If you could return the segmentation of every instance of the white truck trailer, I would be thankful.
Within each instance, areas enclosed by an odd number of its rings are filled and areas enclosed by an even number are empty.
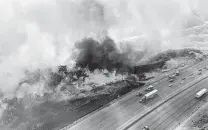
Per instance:
[[[140,101],[141,102],[143,102],[148,99],[152,98],[157,94],[158,90],[155,89],[150,92],[144,95]]]
[[[203,89],[198,92],[197,92],[195,97],[198,98],[199,98],[205,94],[207,93],[207,89],[205,88],[203,88]]]

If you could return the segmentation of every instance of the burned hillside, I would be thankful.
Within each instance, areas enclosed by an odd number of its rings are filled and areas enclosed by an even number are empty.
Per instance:
[[[204,56],[202,52],[198,50],[194,49],[167,50],[151,57],[146,61],[138,65],[133,64],[131,60],[132,60],[130,56],[129,57],[130,52],[121,52],[117,47],[115,43],[110,37],[107,37],[101,41],[98,41],[92,38],[86,38],[76,43],[76,47],[79,51],[79,52],[76,58],[76,66],[71,70],[68,69],[66,65],[60,65],[57,70],[56,72],[51,72],[48,84],[51,88],[53,85],[55,89],[57,85],[58,85],[64,80],[67,84],[71,84],[76,81],[80,80],[85,83],[85,79],[89,77],[87,70],[93,73],[95,70],[99,70],[104,72],[103,70],[108,70],[106,71],[110,73],[114,71],[118,74],[137,74],[137,76],[141,78],[141,75],[145,75],[143,74],[149,72],[156,70],[154,69],[162,69],[166,64],[166,62],[172,59],[180,57],[187,57],[190,59],[195,59],[200,60],[201,58],[197,59],[197,54],[200,55]],[[141,53],[136,53],[132,52],[137,56],[134,57],[141,57]],[[134,61],[135,63],[139,61]]]
[[[147,60],[142,63],[135,65],[132,61],[130,53],[136,55],[134,56],[142,58],[143,53],[139,52],[139,53],[133,52],[131,53],[131,49],[128,51],[122,51],[118,49],[115,42],[109,37],[104,37],[106,38],[100,41],[90,38],[86,38],[76,43],[76,47],[79,51],[79,52],[76,58],[76,66],[72,69],[68,69],[67,65],[61,65],[57,67],[55,71],[48,69],[46,73],[47,77],[44,77],[41,73],[40,69],[34,72],[25,72],[27,78],[20,82],[20,86],[23,83],[34,84],[41,80],[45,80],[45,86],[47,86],[53,90],[55,90],[59,84],[63,82],[68,85],[73,85],[77,83],[75,82],[80,82],[84,83],[87,77],[89,79],[89,74],[94,72],[98,70],[104,75],[108,76],[108,72],[109,73],[115,72],[115,75],[120,74],[125,75],[136,74],[140,79],[144,77],[145,73],[151,72],[155,70],[164,68],[167,62],[172,59],[180,57],[187,57],[190,59],[196,59],[200,60],[201,59],[198,55],[204,56],[202,52],[198,50],[192,49],[169,50],[159,53],[158,54],[148,58]],[[136,64],[142,59],[138,59],[138,61],[133,60]]]
[[[139,65],[133,67],[135,68],[133,69],[135,74],[138,74],[152,71],[159,68],[163,68],[167,62],[171,60],[171,59],[180,58],[186,58],[194,60],[201,60],[206,57],[203,53],[199,50],[188,48],[184,49],[174,50],[168,50],[157,54],[151,57],[149,57],[149,59]]]
[[[169,50],[156,54],[158,55],[153,56],[150,58],[149,59],[146,64],[159,61],[164,60],[162,61],[167,61],[173,58],[182,57],[189,57],[196,58],[196,54],[200,54],[203,55],[203,51],[202,53],[200,50],[189,48],[184,48],[186,49],[173,50]]]
[[[179,57],[189,57],[194,59],[197,58],[197,54],[202,55],[204,54],[200,51],[195,49],[189,49],[169,50],[165,51],[148,58],[148,60],[143,63],[136,65],[142,58],[145,52],[141,53],[131,52],[129,51],[133,51],[131,49],[127,52],[120,52],[115,43],[110,37],[106,37],[103,41],[97,41],[92,38],[86,38],[79,42],[78,41],[75,47],[79,49],[79,53],[77,57],[76,63],[76,67],[87,68],[91,71],[93,71],[97,69],[106,69],[111,72],[111,71],[116,70],[118,74],[119,73],[138,74],[142,73],[149,72],[158,68],[162,68],[168,60]],[[132,61],[133,57],[131,57],[130,53],[136,54],[133,56],[136,57],[140,57],[140,59],[136,59],[139,61],[134,61],[134,64]]]
[[[87,114],[124,95],[135,89],[140,89],[142,86],[173,72],[161,73],[167,63],[173,58],[176,62],[180,57],[185,62],[186,57],[196,63],[198,55],[204,57],[203,53],[197,50],[190,49],[170,50],[163,52],[148,58],[146,62],[138,64],[139,65],[132,64],[131,58],[128,52],[124,53],[119,50],[113,40],[107,37],[102,41],[97,41],[91,38],[87,38],[77,43],[76,46],[79,50],[76,61],[76,66],[70,70],[67,65],[60,65],[53,69],[49,68],[45,70],[29,71],[25,71],[25,79],[20,82],[17,90],[17,94],[25,88],[29,89],[37,87],[38,82],[44,82],[43,86],[46,91],[41,90],[42,95],[34,95],[31,93],[26,94],[19,98],[15,98],[4,100],[3,103],[8,104],[7,111],[4,112],[2,119],[17,127],[19,125],[23,122],[27,122],[26,126],[29,128],[35,126],[40,122],[42,122],[42,117],[48,118],[48,122],[39,127],[44,129],[49,123],[54,124],[53,120],[51,120],[51,115],[57,115],[56,118],[57,124],[51,127],[55,128],[65,124],[69,124]],[[23,119],[20,116],[28,114],[28,116]],[[133,53],[141,57],[140,53]],[[29,105],[29,108],[25,109],[25,105]],[[74,117],[74,113],[78,114],[83,113]],[[67,120],[70,115],[71,119]],[[32,111],[32,115],[28,113]],[[13,116],[9,116],[11,112]],[[187,65],[190,65],[187,61]],[[60,115],[56,113],[62,113]],[[15,119],[18,119],[18,123]],[[60,120],[64,118],[65,120]]]

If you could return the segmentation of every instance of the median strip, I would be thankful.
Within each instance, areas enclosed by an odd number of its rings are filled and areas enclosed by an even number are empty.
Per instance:
[[[180,89],[172,93],[163,100],[152,107],[146,109],[144,112],[140,113],[129,120],[121,126],[118,128],[116,129],[119,130],[125,130],[129,128],[135,124],[137,122],[149,114],[153,111],[158,108],[162,105],[176,96],[180,94],[189,88],[193,86],[203,80],[207,78],[208,76],[207,74],[204,74],[204,75],[198,78],[190,83],[186,85]]]
[[[102,107],[98,108],[98,109],[86,115],[75,121],[71,124],[61,129],[62,130],[67,130],[71,128],[73,126],[74,126],[82,121],[87,118],[91,116],[97,112],[104,109],[105,108],[113,104],[115,105],[116,103],[122,101],[127,98],[131,97],[132,95],[136,94],[136,93],[138,89],[136,89],[132,91],[123,95],[122,96],[122,97],[116,99],[106,104]],[[158,82],[167,78],[167,75],[164,75],[164,76],[154,81],[148,83],[144,86],[148,86],[150,85]],[[199,62],[195,64],[181,69],[178,69],[183,72],[183,71],[196,65],[201,63],[203,62]],[[178,68],[175,68],[172,70],[176,69]]]

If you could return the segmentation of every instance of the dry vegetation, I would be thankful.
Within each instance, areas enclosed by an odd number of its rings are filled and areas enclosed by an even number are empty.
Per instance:
[[[127,82],[127,80],[136,81],[142,80],[145,76],[146,78],[145,82],[149,82],[156,80],[155,76],[158,78],[166,75],[175,68],[182,67],[193,64],[197,61],[202,60],[205,56],[200,51],[191,49],[171,50],[158,54],[152,57],[147,61],[137,65],[132,63],[131,59],[128,59],[128,53],[120,53],[111,39],[108,37],[101,42],[91,39],[85,39],[77,44],[77,46],[80,50],[77,56],[77,64],[74,68],[69,70],[66,65],[59,65],[56,70],[49,69],[45,70],[39,70],[31,72],[25,70],[26,78],[21,81],[16,91],[17,97],[2,100],[2,105],[6,104],[5,109],[6,109],[3,113],[1,127],[6,129],[19,127],[25,129],[31,129],[39,126],[40,129],[48,128],[52,129],[64,125],[69,124],[83,116],[105,105],[111,101],[145,84],[136,84],[132,82]],[[25,94],[19,93],[27,88],[31,88],[35,86],[43,86],[35,95],[34,92]],[[56,122],[51,119],[53,115],[56,115]],[[168,70],[165,72],[161,72],[164,70]]]

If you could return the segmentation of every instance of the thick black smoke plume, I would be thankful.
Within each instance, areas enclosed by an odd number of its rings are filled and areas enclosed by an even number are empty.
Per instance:
[[[158,68],[162,68],[165,65],[166,61],[170,60],[171,58],[182,57],[190,56],[194,55],[189,53],[191,52],[202,53],[198,50],[190,49],[168,50],[164,52],[158,54],[152,57],[151,56],[147,62],[148,63],[138,65],[134,64],[137,62],[141,59],[145,52],[132,52],[131,50],[122,52],[118,49],[115,43],[110,37],[106,37],[103,41],[100,42],[95,40],[92,38],[86,38],[76,44],[76,46],[79,50],[79,53],[77,57],[76,66],[79,67],[83,68],[87,68],[91,71],[93,71],[96,69],[106,69],[109,71],[117,70],[117,73],[140,74],[151,71]],[[135,60],[135,57],[139,57],[139,59]],[[133,54],[133,58],[132,56],[131,54]],[[133,63],[132,59],[134,59]]]
[[[128,58],[128,54],[123,53],[119,52],[118,48],[117,48],[115,43],[110,37],[106,37],[103,41],[100,42],[95,40],[92,38],[86,38],[79,42],[77,42],[76,47],[77,48],[80,50],[77,58],[76,65],[78,67],[84,68],[88,68],[90,71],[94,71],[96,69],[108,69],[106,70],[111,71],[115,70],[121,73],[124,72],[131,72],[131,69],[132,67],[130,63],[132,61]]]

